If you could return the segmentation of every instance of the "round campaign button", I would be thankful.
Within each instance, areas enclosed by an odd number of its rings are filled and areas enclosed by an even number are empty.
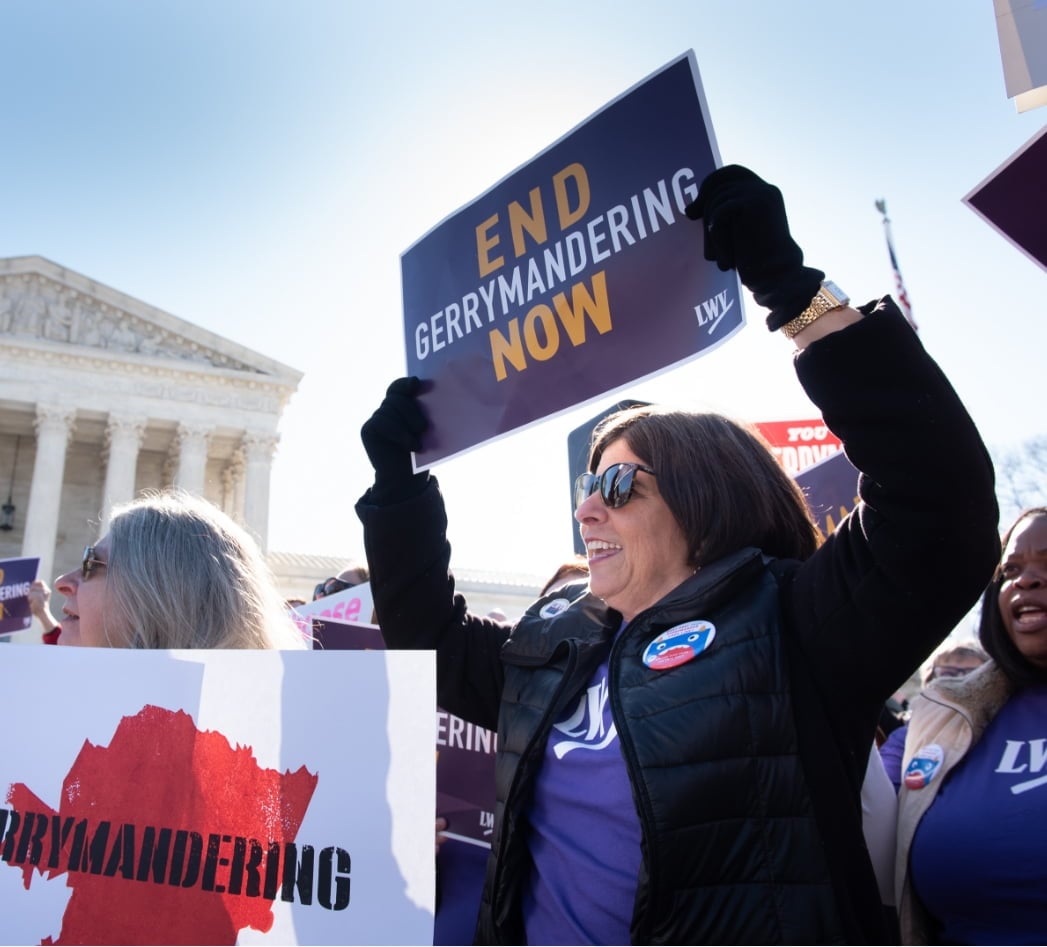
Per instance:
[[[642,660],[645,665],[654,670],[665,670],[690,661],[709,647],[715,636],[715,628],[710,622],[703,620],[696,620],[673,627],[658,635],[645,649]]]
[[[564,598],[557,598],[543,605],[539,612],[539,618],[551,618],[567,609],[571,603],[571,600]]]
[[[919,749],[909,763],[903,776],[903,783],[910,790],[922,789],[932,781],[942,764],[944,757],[943,749],[938,744],[930,744]]]

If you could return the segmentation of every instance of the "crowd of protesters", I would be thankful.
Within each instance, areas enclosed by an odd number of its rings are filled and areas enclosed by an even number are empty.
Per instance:
[[[1000,541],[992,464],[964,405],[889,296],[856,307],[804,257],[791,235],[781,192],[746,168],[734,165],[712,172],[688,209],[709,260],[737,275],[767,314],[767,326],[792,340],[797,378],[860,472],[858,505],[827,538],[820,534],[802,493],[750,427],[722,416],[644,405],[610,414],[593,431],[587,467],[575,481],[575,515],[587,556],[566,561],[519,620],[471,613],[450,572],[449,526],[437,478],[411,465],[428,427],[416,377],[395,379],[361,432],[375,480],[357,504],[367,559],[315,585],[313,600],[371,581],[376,620],[388,647],[435,650],[439,706],[499,735],[494,835],[475,914],[477,943],[1036,943],[1047,929],[1047,750],[1047,508],[1025,512]],[[122,507],[76,568],[53,583],[65,600],[56,621],[46,582],[34,584],[31,606],[50,642],[140,648],[305,647],[256,545],[224,515],[186,494],[160,493]],[[883,712],[901,685],[933,653],[932,669],[897,733],[884,733]],[[935,651],[980,599],[980,652]]]

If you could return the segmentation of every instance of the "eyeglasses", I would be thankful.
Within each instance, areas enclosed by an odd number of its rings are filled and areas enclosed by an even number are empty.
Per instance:
[[[576,509],[591,495],[598,490],[605,505],[610,508],[619,509],[630,500],[637,470],[656,476],[655,470],[641,464],[624,462],[611,465],[600,474],[584,473],[576,479],[574,489],[574,500]]]
[[[318,599],[332,595],[350,588],[354,587],[354,583],[344,581],[336,577],[330,577],[318,584],[314,587],[313,598],[314,602]]]
[[[968,667],[961,667],[949,665],[940,665],[932,668],[930,674],[929,679],[963,677],[976,668]]]
[[[82,579],[86,581],[93,575],[98,568],[106,568],[107,563],[97,558],[95,554],[96,550],[94,546],[89,545],[85,548],[82,563]]]

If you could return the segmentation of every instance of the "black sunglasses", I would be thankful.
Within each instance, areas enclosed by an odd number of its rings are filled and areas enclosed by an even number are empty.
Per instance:
[[[605,505],[610,508],[617,509],[625,505],[631,497],[636,472],[640,471],[656,476],[655,471],[649,467],[636,463],[623,462],[609,466],[601,474],[584,473],[576,479],[574,489],[574,500],[576,509],[591,495],[598,490]]]
[[[85,547],[82,563],[82,579],[85,581],[91,577],[99,567],[105,568],[107,564],[95,556],[96,551],[94,546],[90,545]]]
[[[354,583],[344,581],[335,577],[330,577],[315,586],[313,596],[314,601],[321,598],[336,594],[346,589],[354,587]]]

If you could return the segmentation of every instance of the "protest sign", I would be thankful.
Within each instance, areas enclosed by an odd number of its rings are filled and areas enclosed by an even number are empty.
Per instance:
[[[1017,111],[1022,112],[1047,104],[1047,2],[1043,0],[993,0],[1007,96],[1014,99]]]
[[[968,194],[964,198],[964,202],[1011,244],[1047,270],[1047,233],[1041,201],[1043,183],[1047,178],[1047,124]]]
[[[494,733],[437,708],[436,749],[436,814],[448,819],[448,827],[438,853],[439,896],[432,934],[432,944],[458,944],[470,942],[474,932],[486,862],[491,845],[495,799],[495,779],[494,764],[497,741]],[[384,643],[376,626],[326,620],[315,622],[314,650],[383,648]]]
[[[6,695],[15,707],[31,708],[8,737],[0,763],[4,808],[0,809],[0,899],[5,943],[57,943],[358,944],[428,943],[433,926],[433,754],[434,660],[430,652],[143,651],[116,649],[13,647],[5,650]],[[40,681],[67,699],[40,701]]]
[[[367,650],[384,649],[385,645],[379,627],[371,624],[343,622],[334,618],[314,619],[312,647],[316,650]]]
[[[437,814],[447,817],[451,825],[448,836],[490,848],[495,797],[494,758],[497,748],[497,734],[437,708],[436,722],[437,773],[436,778]],[[315,650],[362,649],[378,649],[386,647],[377,626],[359,623],[341,622],[328,618],[318,622],[313,644]]]
[[[826,537],[838,527],[840,522],[858,503],[857,486],[859,473],[841,449],[794,477],[803,491],[809,508],[818,526]]]
[[[692,50],[633,87],[464,208],[451,215],[404,252],[401,261],[407,372],[426,381],[420,398],[431,422],[414,463],[418,470],[703,355],[737,331],[744,324],[737,276],[702,260],[702,228],[683,214],[705,176],[720,164],[696,63]]]
[[[497,751],[497,736],[495,732],[471,723],[438,707],[437,712],[437,813],[446,817],[449,823],[447,835],[467,843],[489,848],[492,840],[495,799],[495,755]]]
[[[23,631],[30,627],[32,621],[28,597],[30,585],[36,578],[39,565],[39,558],[11,558],[0,560],[0,636]]]
[[[328,619],[348,623],[371,623],[373,612],[373,598],[370,583],[366,582],[343,590],[315,601],[296,606],[292,612],[292,617],[305,635],[309,633],[314,619]]]
[[[754,426],[768,443],[773,453],[790,476],[794,476],[842,449],[842,443],[827,427],[820,418],[803,420],[754,422]]]

